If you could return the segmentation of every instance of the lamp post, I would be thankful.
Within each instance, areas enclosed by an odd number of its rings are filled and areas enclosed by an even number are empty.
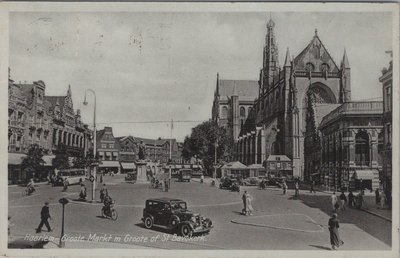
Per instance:
[[[63,241],[64,231],[64,219],[65,209],[65,205],[69,203],[68,199],[64,198],[60,198],[62,199],[59,199],[59,203],[62,204],[62,223],[61,234],[59,244],[60,249],[61,247],[65,247],[65,242]]]
[[[96,127],[96,96],[95,91],[91,90],[92,89],[87,89],[85,92],[84,102],[83,103],[84,105],[88,105],[88,103],[86,99],[86,95],[88,91],[89,92],[93,93],[94,99],[94,117],[93,122],[94,130],[94,134],[93,147],[93,158],[96,159],[96,153],[97,155],[96,146],[96,140],[97,136]],[[93,166],[93,175],[94,179],[92,183],[92,203],[95,199],[96,180],[96,166],[97,165]]]

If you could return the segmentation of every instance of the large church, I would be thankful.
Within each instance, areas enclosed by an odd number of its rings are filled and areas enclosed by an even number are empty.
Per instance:
[[[275,24],[271,18],[268,23],[263,54],[263,68],[260,70],[258,96],[236,140],[236,147],[237,159],[246,165],[261,164],[271,155],[285,155],[292,160],[293,176],[304,179],[305,173],[310,175],[311,164],[305,162],[305,156],[313,155],[312,149],[320,145],[312,138],[313,132],[317,130],[322,118],[343,103],[350,102],[351,98],[351,76],[349,63],[345,50],[339,67],[334,61],[320,39],[316,30],[310,42],[296,57],[292,57],[288,48],[286,52],[284,64],[280,66],[278,62],[278,46],[274,31]]]

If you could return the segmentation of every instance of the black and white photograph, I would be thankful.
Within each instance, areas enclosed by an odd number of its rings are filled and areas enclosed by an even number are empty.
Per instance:
[[[163,3],[159,8],[116,3],[93,8],[89,3],[81,8],[48,8],[33,4],[26,8],[7,7],[6,28],[0,31],[8,34],[2,45],[1,78],[3,100],[2,119],[3,167],[8,173],[2,173],[2,207],[8,220],[5,256],[18,251],[20,255],[30,255],[31,249],[68,250],[128,250],[132,256],[137,251],[212,251],[208,257],[234,250],[244,257],[265,256],[267,251],[278,251],[285,258],[285,251],[311,251],[310,256],[346,255],[345,251],[379,252],[375,257],[398,255],[398,133],[398,4],[383,4],[374,10],[374,4],[355,5],[337,4],[302,10],[299,5],[283,4],[276,9],[266,3],[255,7],[249,3],[242,3],[243,9],[223,2],[215,6],[202,3],[195,4]],[[7,142],[6,137],[6,110],[8,110]]]

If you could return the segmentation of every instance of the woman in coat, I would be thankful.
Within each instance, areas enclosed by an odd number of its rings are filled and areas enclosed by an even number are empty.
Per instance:
[[[335,250],[339,247],[345,243],[340,239],[340,238],[338,230],[339,226],[339,222],[337,218],[337,214],[335,213],[333,213],[331,218],[329,220],[329,224],[328,222],[330,234],[330,240],[332,247],[333,250]]]

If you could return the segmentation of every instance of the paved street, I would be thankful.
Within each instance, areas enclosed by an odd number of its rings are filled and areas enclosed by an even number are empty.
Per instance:
[[[66,247],[92,248],[92,244],[87,242],[90,235],[95,233],[99,236],[121,236],[121,241],[114,247],[178,249],[238,249],[301,250],[330,250],[329,233],[327,226],[330,208],[330,198],[328,194],[322,193],[311,194],[304,192],[299,199],[292,199],[293,192],[289,190],[285,196],[277,187],[261,190],[251,187],[245,187],[254,198],[253,205],[255,211],[253,216],[247,217],[240,214],[242,208],[241,193],[218,189],[207,183],[201,184],[195,181],[189,183],[173,182],[170,191],[166,193],[156,189],[151,189],[148,184],[131,184],[123,181],[123,176],[118,175],[105,178],[110,194],[116,202],[116,207],[119,216],[116,222],[101,217],[101,204],[82,203],[76,202],[79,186],[71,186],[65,194],[61,192],[62,188],[45,185],[38,186],[36,194],[29,196],[22,196],[23,187],[9,185],[9,212],[12,217],[11,222],[16,225],[12,228],[12,236],[23,237],[27,234],[36,235],[49,235],[59,238],[61,230],[61,206],[57,200],[63,196],[73,201],[66,206],[65,221],[65,232],[68,236],[85,238],[79,242],[67,241]],[[198,212],[212,219],[215,226],[205,238],[194,241],[187,241],[180,239],[172,239],[172,235],[167,231],[158,229],[148,230],[143,227],[141,220],[144,201],[148,198],[163,196],[179,198],[187,201],[190,210]],[[340,234],[345,243],[342,249],[347,250],[389,250],[391,241],[391,222],[359,210],[349,209],[339,212]],[[50,201],[50,212],[53,218],[50,222],[54,230],[48,234],[44,228],[41,234],[35,234],[35,229],[40,221],[40,211],[44,201]],[[160,239],[153,243],[147,240],[160,234]],[[47,248],[57,248],[57,244],[49,243]],[[167,233],[170,238],[166,241],[160,240]],[[109,244],[97,247],[106,247],[114,243]]]

